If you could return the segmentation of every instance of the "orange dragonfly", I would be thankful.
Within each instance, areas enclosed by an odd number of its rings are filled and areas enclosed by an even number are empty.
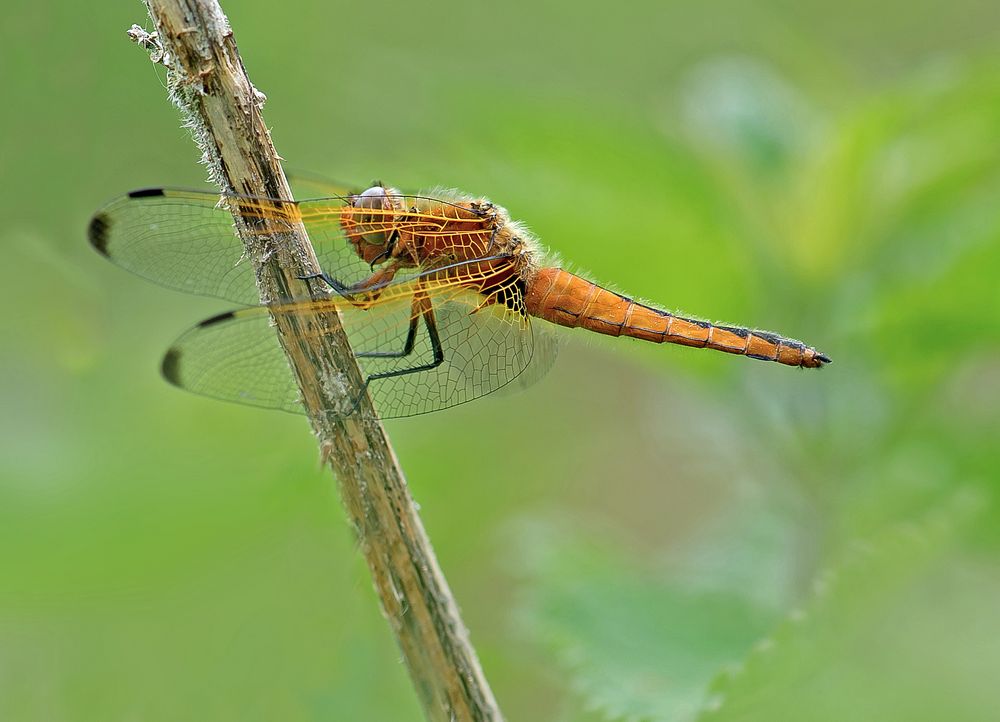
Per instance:
[[[547,370],[555,354],[554,340],[531,319],[604,334],[715,350],[802,368],[818,368],[831,360],[811,346],[773,333],[682,317],[634,300],[545,262],[540,243],[501,207],[481,198],[446,190],[411,196],[377,183],[366,189],[313,200],[292,201],[166,188],[138,190],[110,202],[92,217],[87,234],[94,248],[117,265],[167,287],[222,298],[249,307],[208,318],[181,336],[165,355],[161,371],[171,383],[199,394],[242,403],[302,413],[298,391],[270,322],[276,314],[302,314],[335,308],[340,314],[378,413],[383,418],[410,416],[464,403],[501,389],[529,384]],[[238,210],[265,251],[272,235],[286,231],[289,222],[304,223],[322,269],[310,278],[322,278],[330,288],[330,300],[284,298],[260,307],[254,276],[234,227],[232,210]]]

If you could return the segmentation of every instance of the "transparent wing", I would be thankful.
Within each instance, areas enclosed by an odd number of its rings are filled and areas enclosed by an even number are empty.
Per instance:
[[[297,389],[271,323],[271,315],[295,314],[310,333],[323,333],[323,324],[310,317],[337,309],[365,377],[371,379],[368,388],[380,418],[412,416],[461,404],[517,383],[522,378],[535,380],[548,369],[555,351],[552,342],[538,343],[529,320],[520,310],[500,303],[483,303],[483,296],[446,285],[429,289],[410,283],[411,294],[398,293],[367,308],[359,308],[338,300],[301,302],[243,309],[209,319],[182,335],[164,357],[163,373],[173,384],[199,394],[245,404],[301,413]],[[345,406],[330,413],[344,413],[353,410],[357,399],[345,399]],[[437,340],[428,329],[428,322],[435,325]],[[407,349],[407,341],[414,327],[413,341]]]
[[[286,165],[285,170],[286,177],[295,197],[300,198],[344,197],[362,192],[365,188],[333,180],[307,170],[298,169],[290,170]]]
[[[254,232],[264,244],[276,233],[287,232],[289,221],[302,217],[298,204],[259,199],[252,200],[206,192],[165,189],[148,189],[133,192],[109,203],[93,216],[88,229],[89,239],[94,248],[118,265],[147,279],[167,287],[195,294],[213,296],[246,305],[259,303],[252,264],[245,258],[243,245],[236,233],[230,203],[242,204],[254,222]],[[336,224],[336,210],[346,203],[341,199],[329,199],[326,203]],[[324,224],[320,221],[317,225],[317,246]]]
[[[244,305],[259,304],[252,265],[245,257],[243,244],[236,234],[232,213],[236,209],[248,223],[252,240],[260,244],[263,254],[270,250],[275,237],[287,232],[294,223],[305,224],[322,269],[347,285],[364,280],[371,272],[344,231],[345,226],[369,237],[413,230],[428,236],[456,221],[455,204],[417,196],[386,196],[406,209],[418,204],[442,209],[407,214],[402,222],[396,210],[365,209],[363,224],[359,224],[349,195],[302,201],[289,201],[179,189],[158,188],[136,191],[112,201],[93,216],[87,232],[93,247],[119,266],[161,285],[194,294],[218,297]]]
[[[505,396],[515,394],[525,390],[539,381],[550,371],[558,355],[558,343],[557,336],[543,324],[533,324],[531,327],[533,348],[531,360],[522,372],[509,383],[498,389],[499,394]]]

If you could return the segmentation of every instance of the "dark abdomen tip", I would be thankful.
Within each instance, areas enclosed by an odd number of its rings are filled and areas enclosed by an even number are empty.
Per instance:
[[[809,348],[811,349],[806,349],[806,352],[802,362],[800,365],[805,368],[821,368],[830,363],[831,363],[831,359],[825,355],[815,351],[816,350]]]
[[[101,254],[107,256],[108,232],[110,228],[110,220],[105,214],[99,213],[92,218],[88,227],[88,239],[91,245]]]

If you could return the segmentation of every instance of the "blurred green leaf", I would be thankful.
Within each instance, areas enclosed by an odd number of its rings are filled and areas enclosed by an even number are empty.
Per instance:
[[[588,707],[603,712],[608,718],[628,720],[654,719],[693,720],[704,701],[707,684],[720,668],[739,661],[773,620],[773,615],[736,593],[692,589],[673,584],[639,565],[631,554],[605,545],[598,547],[568,535],[557,549],[549,549],[550,558],[535,572],[530,603],[524,614],[535,636],[546,644],[570,672],[574,688]]]
[[[1000,619],[985,612],[990,606],[980,594],[995,595],[1000,578],[995,569],[978,569],[975,560],[964,560],[961,570],[944,561],[984,510],[983,499],[972,491],[959,489],[950,499],[922,518],[889,527],[869,541],[855,543],[836,564],[817,577],[811,597],[764,640],[738,669],[721,674],[712,687],[711,709],[702,714],[701,721],[740,721],[808,718],[812,720],[979,720],[988,718],[995,708],[994,673],[1000,658]],[[974,609],[980,623],[975,630],[968,628],[962,614]],[[933,680],[936,684],[906,684],[914,679]],[[961,649],[975,650],[976,657],[965,658]]]
[[[629,720],[693,720],[708,700],[708,685],[720,670],[738,665],[779,618],[796,594],[796,527],[774,509],[780,506],[774,495],[744,490],[734,501],[666,558],[655,562],[635,546],[614,541],[622,536],[602,527],[588,533],[538,522],[524,524],[519,530],[521,572],[530,574],[520,614],[534,639],[550,648],[570,674],[574,688],[589,709],[600,710],[607,718]]]

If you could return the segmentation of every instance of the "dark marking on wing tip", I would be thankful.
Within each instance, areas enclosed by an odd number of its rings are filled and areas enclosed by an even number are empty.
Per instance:
[[[165,354],[161,363],[161,373],[167,381],[176,386],[181,386],[180,375],[180,366],[181,350],[176,347],[171,347]]]
[[[102,255],[107,256],[108,232],[110,228],[110,221],[107,215],[103,213],[97,213],[91,220],[89,224],[87,233],[90,244]]]
[[[146,188],[132,191],[128,193],[128,197],[135,199],[139,198],[160,197],[164,196],[165,192],[163,188]]]
[[[227,311],[208,318],[198,323],[198,328],[204,328],[230,319],[234,317],[236,312],[234,311]]]

